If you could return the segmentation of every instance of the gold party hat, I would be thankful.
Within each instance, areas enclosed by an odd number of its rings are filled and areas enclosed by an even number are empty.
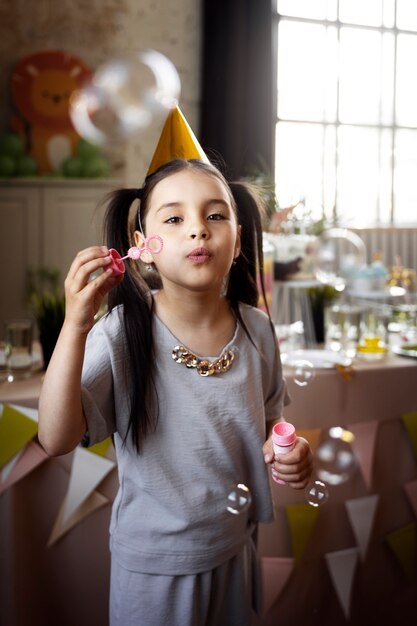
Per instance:
[[[178,106],[170,112],[162,130],[160,138],[147,173],[149,175],[156,171],[159,167],[175,159],[198,159],[203,161],[209,163],[208,159]]]

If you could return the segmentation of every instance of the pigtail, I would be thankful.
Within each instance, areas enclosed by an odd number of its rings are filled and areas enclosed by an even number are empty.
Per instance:
[[[154,389],[153,364],[152,300],[148,286],[141,277],[134,263],[127,261],[124,279],[109,293],[108,306],[110,311],[119,304],[123,304],[123,321],[125,333],[126,371],[130,400],[130,411],[128,427],[124,442],[130,433],[135,448],[139,453],[143,439],[154,429],[158,416],[152,409],[152,390]],[[125,254],[131,245],[130,211],[134,200],[138,198],[138,189],[121,189],[110,194],[105,219],[105,240],[107,246]]]
[[[273,324],[267,303],[264,278],[263,237],[263,216],[266,210],[263,199],[254,187],[243,181],[229,183],[232,194],[236,204],[238,221],[242,228],[241,237],[241,252],[230,272],[227,295],[239,320],[243,323],[239,314],[238,303],[242,302],[254,307],[258,307],[260,291],[264,300],[272,331],[275,337]]]
[[[233,182],[229,184],[236,204],[238,221],[242,228],[241,239],[241,254],[236,260],[236,264],[232,266],[229,283],[228,294],[230,301],[240,301],[255,307],[258,306],[259,296],[259,286],[265,301],[264,270],[263,247],[262,216],[264,211],[264,205],[261,197],[257,195],[255,189],[247,183],[241,182]]]

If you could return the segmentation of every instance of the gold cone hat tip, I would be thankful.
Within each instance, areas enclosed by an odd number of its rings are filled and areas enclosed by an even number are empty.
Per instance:
[[[153,173],[161,166],[175,159],[186,159],[184,160],[197,159],[209,163],[209,160],[206,155],[178,106],[171,110],[163,127],[160,138],[147,173],[148,176]]]

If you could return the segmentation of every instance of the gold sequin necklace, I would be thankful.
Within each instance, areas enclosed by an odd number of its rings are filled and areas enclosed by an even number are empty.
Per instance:
[[[214,361],[210,361],[206,359],[202,359],[181,345],[177,345],[172,352],[172,358],[176,363],[183,364],[188,368],[195,368],[198,374],[203,377],[226,372],[231,368],[234,358],[233,350],[227,349]]]

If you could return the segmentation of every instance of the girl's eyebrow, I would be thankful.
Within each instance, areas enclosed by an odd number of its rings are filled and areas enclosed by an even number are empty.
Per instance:
[[[180,202],[168,202],[170,203],[165,203],[160,206],[157,210],[156,212],[158,213],[160,211],[166,209],[170,209],[177,208],[182,205],[181,204]]]
[[[205,201],[205,206],[209,207],[213,205],[222,205],[225,207],[230,208],[230,204],[222,198],[213,198]],[[164,203],[157,209],[157,213],[162,210],[167,209],[174,209],[182,206],[182,203],[178,201],[174,201],[172,202]]]

